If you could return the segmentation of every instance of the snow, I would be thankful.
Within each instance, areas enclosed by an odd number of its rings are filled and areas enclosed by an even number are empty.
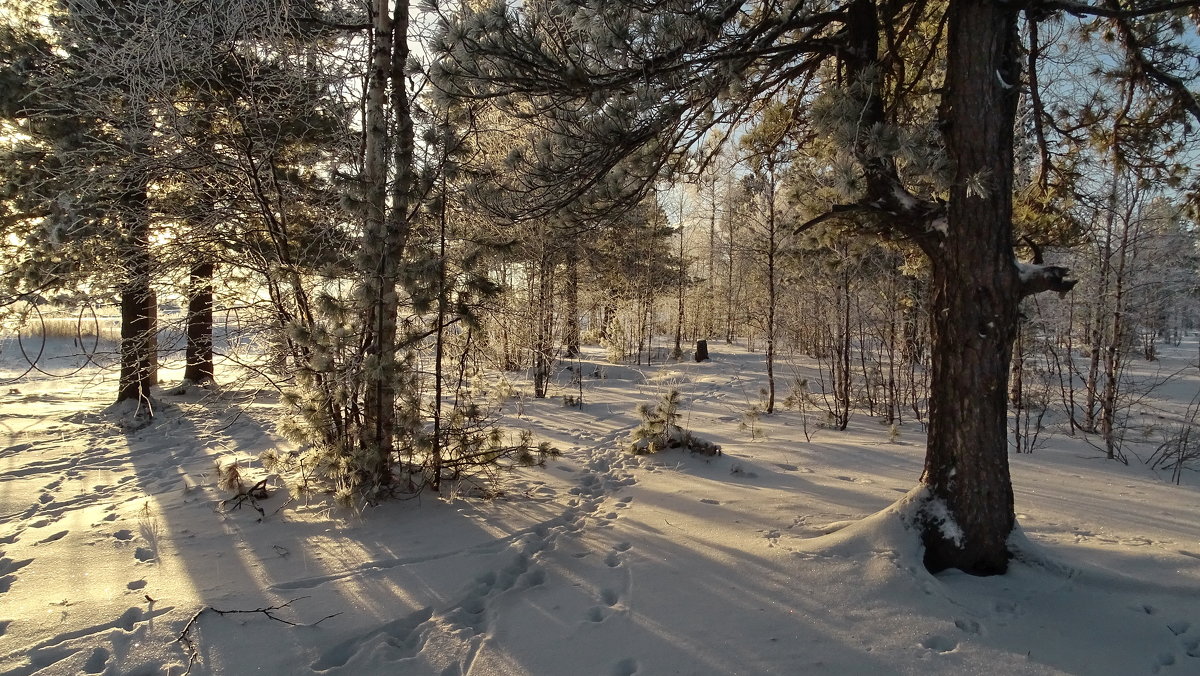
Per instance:
[[[584,377],[582,410],[526,396],[506,406],[506,424],[552,442],[564,455],[502,476],[502,497],[477,499],[466,484],[358,513],[334,506],[320,493],[291,496],[271,479],[271,497],[234,509],[219,484],[218,465],[237,461],[247,484],[269,476],[255,458],[266,449],[289,449],[272,431],[273,397],[233,385],[161,397],[153,423],[141,429],[116,427],[128,412],[106,409],[114,389],[110,374],[89,367],[63,379],[30,374],[0,392],[0,674],[183,674],[195,649],[192,674],[1090,674],[1200,674],[1200,501],[1193,471],[1176,487],[1138,463],[1111,463],[1083,441],[1056,434],[1035,454],[1011,456],[1020,529],[1011,538],[1016,557],[1007,575],[989,578],[926,573],[912,520],[922,492],[913,489],[922,468],[924,435],[919,424],[906,422],[893,442],[888,427],[857,413],[845,433],[817,427],[806,444],[797,411],[759,416],[757,438],[741,425],[747,395],[765,382],[762,354],[711,344],[712,361],[637,368],[603,366],[599,347],[585,353],[585,375],[600,367],[610,378]],[[640,403],[653,403],[671,386],[682,391],[682,425],[722,446],[722,456],[700,457],[673,450],[639,457],[625,452]],[[1196,337],[1179,348],[1162,347],[1163,369],[1183,368],[1196,355]],[[1200,380],[1195,368],[1156,395],[1190,399]],[[2,344],[0,378],[24,371]]]

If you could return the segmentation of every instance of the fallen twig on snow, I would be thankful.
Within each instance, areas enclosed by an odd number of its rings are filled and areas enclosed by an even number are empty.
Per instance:
[[[341,612],[325,616],[314,622],[307,624],[296,623],[278,616],[273,613],[289,606],[294,602],[308,598],[308,596],[302,596],[288,601],[282,604],[253,609],[239,609],[223,610],[210,606],[206,606],[197,611],[187,623],[175,641],[184,645],[188,651],[189,657],[188,667],[183,676],[188,675],[199,656],[198,650],[188,634],[191,629],[206,611],[211,611],[223,616],[233,614],[252,614],[257,613],[265,615],[269,619],[291,626],[304,627],[314,627],[326,620],[338,616]]]

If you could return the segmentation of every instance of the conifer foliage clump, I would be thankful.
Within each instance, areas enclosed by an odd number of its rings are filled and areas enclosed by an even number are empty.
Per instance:
[[[627,451],[636,454],[648,454],[655,453],[668,449],[681,448],[690,452],[710,456],[721,454],[720,446],[695,436],[678,424],[682,415],[679,411],[680,395],[679,390],[671,389],[662,396],[652,407],[648,404],[639,405],[637,411],[643,422],[633,431]]]

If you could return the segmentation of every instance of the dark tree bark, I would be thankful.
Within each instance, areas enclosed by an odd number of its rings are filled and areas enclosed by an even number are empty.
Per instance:
[[[949,36],[946,90],[943,105],[946,144],[954,170],[944,239],[939,246],[927,248],[933,259],[931,308],[932,378],[927,456],[922,480],[934,501],[943,503],[946,510],[927,509],[924,533],[925,565],[931,572],[953,567],[975,575],[1005,573],[1010,555],[1006,544],[1015,522],[1006,435],[1008,374],[1023,288],[1013,256],[1012,221],[1013,130],[1020,78],[1016,7],[987,0],[957,0],[949,5]]]
[[[184,380],[195,384],[214,381],[213,335],[213,279],[214,265],[206,260],[193,266],[190,272],[190,281],[188,293],[188,309],[186,327],[187,338],[186,343]]]
[[[120,290],[121,302],[121,365],[117,401],[135,400],[148,401],[156,370],[156,299],[151,287],[151,256],[149,238],[149,224],[147,180],[135,179],[137,186],[128,192],[122,200],[123,235],[125,282]]]
[[[580,331],[578,297],[579,279],[579,252],[575,245],[569,244],[567,248],[566,267],[566,276],[564,288],[565,303],[563,331],[564,354],[566,358],[573,358],[580,355]]]

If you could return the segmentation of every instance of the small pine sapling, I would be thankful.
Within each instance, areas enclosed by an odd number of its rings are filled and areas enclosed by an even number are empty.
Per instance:
[[[757,404],[752,404],[742,415],[742,420],[739,426],[741,429],[750,431],[751,439],[757,439],[762,437],[762,433],[758,425],[758,423],[763,413],[762,408]]]
[[[647,404],[640,404],[637,411],[642,420],[641,424],[633,431],[628,451],[635,454],[649,454],[672,448],[683,448],[691,452],[706,455],[720,455],[719,445],[696,437],[681,427],[679,421],[682,415],[679,411],[680,395],[679,390],[671,389],[652,407]]]
[[[795,408],[800,413],[803,433],[807,442],[811,442],[811,435],[807,423],[807,409],[810,402],[811,394],[808,389],[808,379],[796,377],[793,385],[782,403],[785,408],[790,410]]]

